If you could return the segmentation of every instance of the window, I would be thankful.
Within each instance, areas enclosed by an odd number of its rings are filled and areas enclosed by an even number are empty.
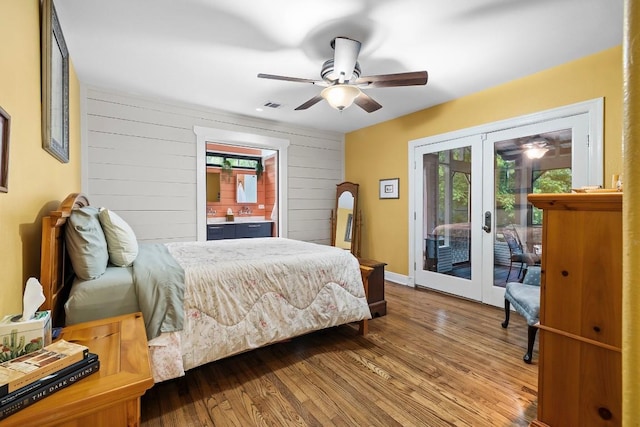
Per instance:
[[[245,156],[226,153],[219,153],[207,152],[206,157],[206,166],[233,168],[257,170],[257,165],[263,161],[258,157]]]

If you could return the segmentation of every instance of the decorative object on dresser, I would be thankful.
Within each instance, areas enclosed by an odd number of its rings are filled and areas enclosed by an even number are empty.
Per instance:
[[[540,321],[538,404],[537,418],[531,425],[535,427],[548,426],[620,426],[622,421],[622,362],[621,358],[622,332],[622,192],[613,193],[529,194],[529,200],[535,207],[543,209],[542,266]]]
[[[359,258],[358,260],[361,266],[367,267],[372,269],[371,273],[368,276],[368,302],[372,317],[377,317],[386,315],[387,304],[385,299],[384,286],[384,268],[386,263],[368,259]]]
[[[5,110],[0,107],[0,192],[8,193],[8,181],[9,159],[10,124],[11,119],[9,114]]]

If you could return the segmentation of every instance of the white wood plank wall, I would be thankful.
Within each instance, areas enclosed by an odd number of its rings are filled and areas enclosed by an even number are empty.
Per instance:
[[[118,213],[131,225],[140,241],[159,242],[196,240],[196,136],[193,131],[194,125],[289,139],[287,200],[288,206],[288,238],[330,244],[330,212],[335,203],[336,185],[343,180],[344,148],[344,134],[287,126],[273,122],[234,115],[204,108],[126,94],[104,89],[86,87],[83,116],[83,150],[87,151],[83,165],[83,191],[88,194],[91,205],[108,207]]]

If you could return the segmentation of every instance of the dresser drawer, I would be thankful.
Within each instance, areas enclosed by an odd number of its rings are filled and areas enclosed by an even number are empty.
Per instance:
[[[544,391],[538,395],[539,419],[549,426],[603,426],[620,427],[622,417],[622,383],[622,356],[620,352],[577,340],[550,331],[540,330],[540,366],[544,366],[539,372],[539,385]]]
[[[262,222],[260,223],[239,223],[235,225],[235,238],[243,238],[266,237],[272,237],[272,222]]]
[[[614,212],[599,212],[595,217],[591,211],[567,211],[546,211],[545,233],[549,238],[543,254],[546,262],[543,267],[544,273],[540,319],[543,325],[617,347],[621,347],[622,299],[622,260],[618,251],[612,251],[611,247],[620,247],[622,238],[621,214]]]
[[[207,240],[211,240],[230,239],[235,238],[235,224],[222,224],[218,225],[214,224],[209,224],[211,225],[207,225]]]

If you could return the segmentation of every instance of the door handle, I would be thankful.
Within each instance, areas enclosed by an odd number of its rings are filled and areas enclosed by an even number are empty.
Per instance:
[[[484,226],[482,227],[483,229],[486,233],[490,233],[491,231],[491,213],[490,211],[486,211],[484,215]]]

